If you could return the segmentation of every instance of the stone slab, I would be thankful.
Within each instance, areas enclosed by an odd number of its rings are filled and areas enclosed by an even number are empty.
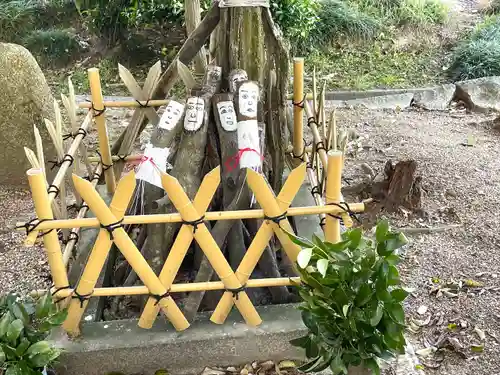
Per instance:
[[[399,109],[404,109],[410,107],[411,103],[413,99],[414,95],[413,93],[403,93],[397,94],[371,97],[349,100],[345,101],[345,106],[350,107],[364,107],[368,109],[378,110],[383,109],[390,109],[394,110]]]
[[[153,328],[149,330],[139,328],[136,321],[122,321],[91,323],[83,323],[81,339],[71,340],[61,331],[55,332],[51,338],[63,351],[57,371],[57,375],[104,375],[113,371],[129,374],[153,375],[158,369],[166,369],[171,375],[198,374],[206,366],[225,366],[249,363],[256,360],[280,360],[284,359],[299,360],[303,359],[303,352],[291,346],[288,341],[304,334],[306,330],[302,323],[300,312],[295,305],[281,305],[277,306],[262,306],[257,308],[263,322],[259,327],[251,327],[246,325],[237,311],[233,311],[223,326],[209,322],[209,314],[203,314],[186,331],[178,332],[162,317],[158,318]]]
[[[447,109],[453,98],[455,94],[456,88],[455,84],[445,84],[438,86],[421,91],[414,94],[413,103],[415,106],[429,110],[435,110],[442,111]]]
[[[477,112],[481,112],[500,111],[500,76],[493,76],[458,82],[456,84],[456,99],[463,101],[470,110]]]

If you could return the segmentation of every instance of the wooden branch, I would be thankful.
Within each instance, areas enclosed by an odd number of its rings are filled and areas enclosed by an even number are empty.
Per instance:
[[[197,26],[201,23],[201,11],[200,0],[185,0],[185,10],[184,14],[187,34],[188,36],[195,31]],[[202,46],[196,56],[194,61],[196,73],[202,74],[205,72],[207,65],[205,48]]]

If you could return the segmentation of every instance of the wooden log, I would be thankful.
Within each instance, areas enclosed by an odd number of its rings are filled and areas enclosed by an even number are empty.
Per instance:
[[[200,24],[201,20],[201,11],[200,0],[185,0],[185,4],[184,8],[185,10],[184,15],[186,27],[187,34],[188,36],[195,31],[196,27]],[[203,45],[199,50],[194,59],[194,63],[196,72],[200,74],[204,73],[207,66],[207,62],[206,51]]]

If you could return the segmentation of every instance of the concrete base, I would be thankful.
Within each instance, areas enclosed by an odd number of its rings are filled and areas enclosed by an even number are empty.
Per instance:
[[[257,360],[280,360],[284,359],[299,360],[304,359],[304,352],[291,346],[289,340],[299,337],[306,332],[301,319],[300,312],[295,305],[263,306],[257,309],[263,321],[259,327],[246,326],[237,310],[233,311],[224,325],[217,325],[209,321],[209,314],[204,314],[184,332],[177,332],[160,316],[153,328],[149,330],[139,328],[136,321],[124,321],[89,323],[83,325],[81,339],[70,340],[63,331],[59,331],[53,335],[52,339],[64,352],[60,360],[61,366],[56,369],[58,375],[104,375],[110,372],[120,372],[128,375],[132,374],[151,375],[159,369],[166,369],[170,375],[199,374],[205,366],[227,366],[248,363]]]

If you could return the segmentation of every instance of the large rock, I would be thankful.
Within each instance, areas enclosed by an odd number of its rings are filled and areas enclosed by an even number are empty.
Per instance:
[[[493,76],[458,82],[456,84],[457,89],[455,99],[458,100],[462,100],[470,111],[481,112],[500,111],[500,76]]]
[[[448,107],[454,96],[456,87],[454,84],[444,84],[439,86],[434,87],[421,91],[415,93],[412,104],[417,107],[423,108],[429,110],[446,110]]]
[[[414,95],[413,93],[403,93],[399,94],[395,94],[379,96],[349,100],[344,101],[347,107],[353,106],[354,107],[364,107],[370,109],[376,110],[383,109],[391,109],[395,110],[400,109],[404,109],[410,106],[412,100]]]
[[[48,151],[45,159],[49,160],[53,158],[54,153],[50,151],[51,145],[42,118],[54,119],[53,105],[53,98],[42,71],[34,58],[28,50],[21,46],[13,44],[0,43],[0,185],[27,185],[26,171],[30,166],[26,158],[23,147],[28,147],[35,151],[35,143],[32,125],[36,124],[41,132],[44,139],[44,146]]]

